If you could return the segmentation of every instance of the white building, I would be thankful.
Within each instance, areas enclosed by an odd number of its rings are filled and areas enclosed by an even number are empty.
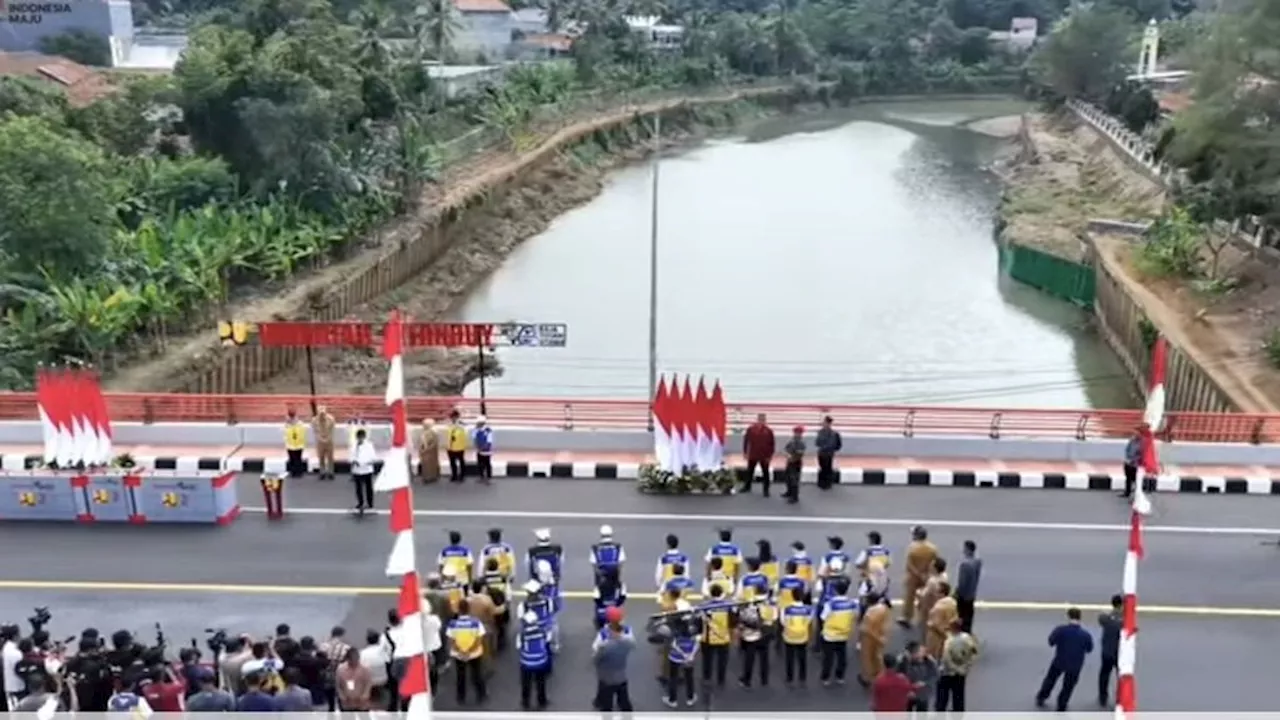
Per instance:
[[[659,22],[660,18],[656,16],[627,16],[625,20],[632,31],[643,35],[653,48],[665,50],[678,49],[683,45],[684,27],[679,25],[666,25]]]
[[[1030,50],[1036,42],[1038,35],[1038,19],[1033,17],[1014,17],[1011,22],[1010,31],[993,31],[990,36],[991,41],[1016,50],[1025,51]]]

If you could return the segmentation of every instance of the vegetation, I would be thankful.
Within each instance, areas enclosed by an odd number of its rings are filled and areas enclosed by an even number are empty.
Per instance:
[[[46,54],[61,56],[85,65],[96,66],[110,66],[112,62],[112,55],[109,42],[101,36],[78,29],[74,29],[57,35],[47,36],[40,41],[40,51]]]
[[[502,87],[463,100],[449,101],[427,73],[427,62],[458,57],[451,45],[459,24],[446,0],[422,6],[397,0],[246,0],[170,0],[138,6],[155,24],[195,22],[188,49],[171,77],[131,79],[116,93],[86,108],[70,107],[61,95],[31,80],[0,78],[0,387],[26,387],[38,362],[88,361],[108,369],[132,355],[161,350],[175,329],[208,326],[223,306],[253,283],[278,281],[346,250],[373,226],[406,209],[441,170],[449,140],[480,127],[519,149],[535,119],[569,108],[577,98],[608,96],[650,88],[709,87],[762,77],[821,77],[835,82],[840,100],[865,94],[973,87],[985,77],[1017,75],[1022,60],[987,43],[988,27],[1003,28],[1027,3],[992,0],[938,3],[933,0],[811,0],[803,4],[740,0],[684,0],[661,10],[656,5],[552,2],[554,22],[584,27],[569,61],[512,67]],[[659,14],[688,28],[683,49],[658,53],[627,28],[623,14]],[[1056,1],[1029,3],[1048,20],[1062,9]],[[73,37],[51,40],[64,55],[78,54]]]

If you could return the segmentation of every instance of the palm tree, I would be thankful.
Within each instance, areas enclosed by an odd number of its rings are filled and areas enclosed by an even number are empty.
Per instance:
[[[368,0],[352,14],[352,24],[356,27],[358,35],[356,51],[360,64],[369,70],[382,71],[390,65],[392,52],[386,41],[391,25],[392,13],[384,0]]]
[[[450,49],[456,32],[462,27],[454,7],[453,0],[429,0],[426,4],[420,5],[416,8],[410,21],[410,30],[420,51],[424,54],[429,48],[435,60],[443,63]]]

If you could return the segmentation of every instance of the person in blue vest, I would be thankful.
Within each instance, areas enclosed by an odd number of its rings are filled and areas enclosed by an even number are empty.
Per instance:
[[[595,623],[597,630],[602,629],[607,621],[608,611],[612,608],[622,608],[625,604],[627,596],[626,589],[619,576],[618,567],[611,566],[597,571],[597,579],[594,591],[595,615]]]
[[[480,481],[487,484],[493,478],[492,457],[494,449],[494,436],[492,427],[488,425],[485,415],[479,415],[476,420],[476,425],[472,435],[472,441],[476,451],[477,469]]]
[[[664,704],[671,708],[677,707],[679,691],[684,688],[686,706],[693,707],[698,699],[694,670],[698,657],[700,645],[700,633],[693,623],[692,605],[688,601],[683,599],[676,602],[676,610],[679,614],[668,621],[670,628],[670,637],[666,642],[668,663]]]
[[[554,611],[559,612],[561,603],[560,588],[564,559],[562,546],[551,541],[551,531],[545,527],[535,530],[535,544],[528,549],[526,555],[527,572],[531,580],[535,580],[542,586],[544,595],[552,602]]]
[[[521,672],[521,707],[525,710],[531,709],[531,695],[536,694],[536,706],[540,711],[548,706],[547,689],[547,679],[550,673],[552,662],[552,653],[550,639],[539,616],[533,612],[527,612],[521,618],[521,626],[516,638],[516,645],[519,652]]]
[[[557,629],[558,623],[554,603],[546,594],[545,588],[536,580],[530,580],[522,587],[527,597],[520,603],[517,616],[522,619],[531,612],[538,620],[545,633],[553,653],[557,651],[559,639]]]
[[[655,583],[660,593],[664,584],[673,577],[675,566],[687,568],[689,564],[689,556],[679,549],[679,538],[673,534],[668,534],[665,539],[667,549],[658,559],[655,571]]]
[[[590,558],[591,566],[598,572],[611,568],[620,574],[626,559],[625,550],[621,543],[615,540],[612,527],[606,524],[600,527],[600,538],[598,542],[592,545]]]

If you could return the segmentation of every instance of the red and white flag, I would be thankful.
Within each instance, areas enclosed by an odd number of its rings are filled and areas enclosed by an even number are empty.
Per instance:
[[[654,439],[656,464],[663,469],[677,474],[692,466],[703,470],[719,469],[723,464],[724,448],[727,432],[726,408],[721,387],[717,381],[709,394],[705,377],[699,379],[696,392],[688,375],[682,384],[676,375],[669,380],[661,378],[652,406],[655,422]]]
[[[710,413],[712,424],[713,445],[712,450],[712,464],[707,467],[710,469],[720,469],[724,463],[724,450],[727,437],[727,408],[724,401],[723,392],[719,381],[717,380],[713,389],[710,400]]]
[[[654,452],[656,463],[662,469],[669,470],[672,466],[672,428],[670,420],[670,405],[671,401],[665,377],[660,377],[657,386],[651,407],[654,421]]]
[[[393,544],[386,567],[387,576],[401,578],[398,607],[401,624],[395,631],[395,657],[406,661],[405,671],[399,683],[400,696],[408,699],[407,716],[412,720],[424,720],[431,716],[431,692],[425,648],[425,623],[421,589],[416,563],[414,536],[415,519],[408,463],[408,428],[403,367],[404,328],[400,313],[394,310],[385,329],[383,353],[390,365],[385,400],[392,413],[392,443],[375,483],[375,491],[390,494],[390,513],[389,528],[393,536]]]
[[[711,416],[711,401],[705,383],[705,377],[700,377],[697,387],[694,403],[694,410],[696,429],[694,449],[695,465],[702,470],[710,469],[714,466],[713,445],[713,420]]]
[[[59,425],[57,421],[57,415],[53,371],[41,369],[36,372],[36,391],[38,410],[41,423],[44,446],[44,460],[46,464],[56,462],[59,452]]]

